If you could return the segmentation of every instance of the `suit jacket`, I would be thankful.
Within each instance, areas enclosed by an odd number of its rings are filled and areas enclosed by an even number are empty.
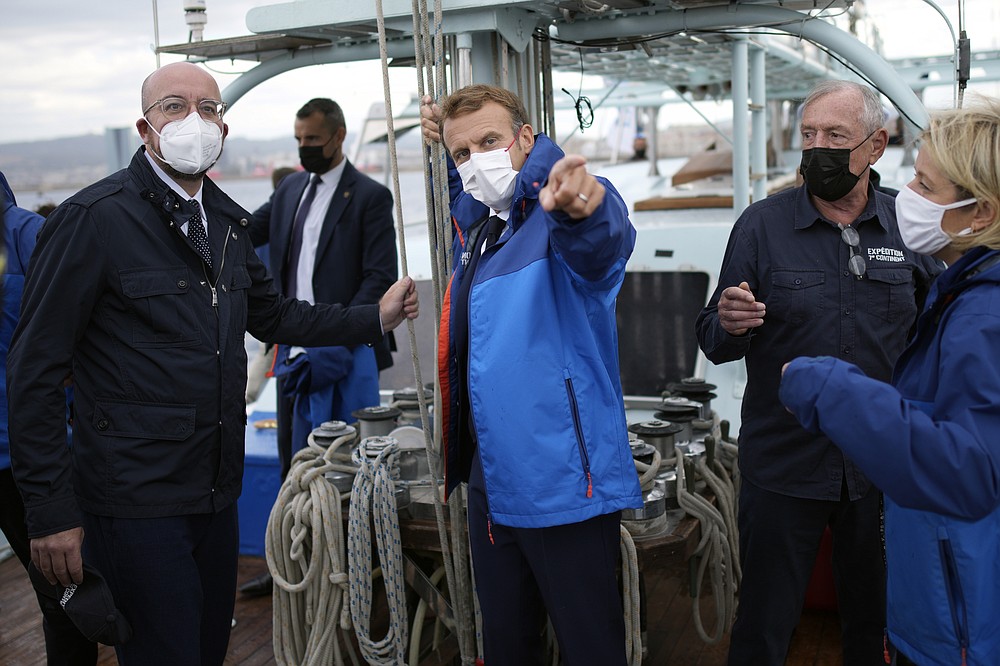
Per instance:
[[[326,215],[317,248],[312,283],[316,303],[376,304],[387,289],[398,279],[397,252],[393,222],[393,198],[388,189],[360,172],[348,160]],[[308,184],[310,174],[302,170],[283,179],[268,201],[254,212],[250,232],[255,247],[269,243],[269,264],[277,289],[284,294],[284,281],[294,217],[300,200]],[[391,365],[390,345],[391,332],[375,349],[379,370]]]

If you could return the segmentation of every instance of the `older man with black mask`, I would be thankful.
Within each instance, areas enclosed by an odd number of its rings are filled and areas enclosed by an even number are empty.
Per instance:
[[[842,626],[843,662],[851,665],[884,664],[885,570],[880,534],[880,494],[856,465],[825,437],[805,431],[777,400],[782,364],[800,355],[830,355],[854,362],[872,377],[888,380],[930,281],[941,267],[907,249],[898,233],[892,197],[876,191],[869,181],[870,168],[883,154],[888,140],[880,98],[871,87],[831,80],[818,85],[805,100],[801,124],[803,186],[751,204],[735,223],[724,258],[717,289],[695,323],[701,348],[714,364],[745,358],[748,373],[739,438],[742,481],[739,502],[740,555],[743,579],[729,653],[729,665],[778,666],[783,663],[804,602],[806,588],[826,526],[833,535],[833,565]]]

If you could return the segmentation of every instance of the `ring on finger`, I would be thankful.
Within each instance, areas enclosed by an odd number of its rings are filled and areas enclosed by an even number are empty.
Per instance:
[[[585,203],[589,203],[589,199],[585,194],[581,193],[578,193],[577,196],[580,199]]]

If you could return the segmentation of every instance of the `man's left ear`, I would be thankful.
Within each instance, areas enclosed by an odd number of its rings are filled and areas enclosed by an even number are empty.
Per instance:
[[[881,158],[888,144],[888,131],[884,128],[879,128],[872,137],[872,155],[868,164],[873,164]]]
[[[222,128],[222,138],[224,139],[227,137],[228,133],[228,126],[229,125],[224,122]]]
[[[530,124],[524,124],[519,131],[518,139],[523,151],[525,155],[529,154],[533,148],[535,141],[533,129]]]
[[[149,123],[143,116],[137,120],[135,125],[142,141],[145,143],[147,139],[147,136],[151,131]]]

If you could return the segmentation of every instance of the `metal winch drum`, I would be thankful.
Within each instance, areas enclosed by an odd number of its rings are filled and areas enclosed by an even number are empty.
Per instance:
[[[687,442],[677,444],[676,449],[678,456],[677,464],[681,464],[682,460],[686,459],[692,462],[706,455],[707,450],[706,445],[703,439],[698,439]],[[689,492],[701,492],[705,490],[707,485],[704,479],[696,477],[694,473],[685,473],[686,487]],[[693,470],[693,465],[690,467],[686,467],[684,471]]]
[[[681,396],[670,396],[664,398],[654,415],[656,419],[668,421],[682,426],[682,430],[675,435],[675,442],[687,441],[693,438],[693,429],[692,422],[700,417],[702,404]]]
[[[399,450],[399,442],[395,438],[386,436],[372,436],[362,439],[359,445],[359,449],[363,450],[366,457],[374,462],[378,457],[386,448]],[[390,478],[393,483],[395,500],[397,509],[402,509],[408,506],[410,502],[410,494],[408,485],[402,481],[398,454],[389,471]]]
[[[333,421],[326,421],[312,431],[312,435],[314,440],[317,444],[326,447],[328,447],[338,438],[348,435],[355,435],[356,429],[352,426],[347,425],[344,421],[335,420]]]
[[[683,431],[683,427],[670,421],[656,420],[651,420],[628,425],[628,431],[635,434],[645,442],[655,447],[660,452],[662,460],[668,460],[674,457],[675,436],[678,432]]]
[[[660,473],[656,476],[655,481],[656,486],[662,490],[666,509],[675,509],[679,508],[677,497],[677,474],[676,467],[671,466],[666,468],[661,469]]]
[[[346,436],[355,437],[356,429],[342,421],[326,421],[312,431],[311,435],[316,444],[328,449],[337,439]],[[349,493],[352,488],[355,473],[339,470],[332,470],[324,474],[324,478],[330,483],[337,488],[340,493]],[[341,464],[348,465],[356,468],[353,464],[347,461],[342,461]],[[345,447],[344,451],[345,455],[350,451]]]
[[[668,384],[664,397],[681,397],[699,403],[701,407],[700,419],[711,419],[711,400],[717,397],[713,392],[718,386],[706,382],[702,379],[692,377]]]
[[[397,440],[399,447],[398,463],[400,468],[400,476],[403,481],[415,481],[423,479],[430,480],[430,474],[425,445],[425,438],[423,430],[418,427],[410,425],[404,425],[394,429],[389,435]]]
[[[665,495],[662,487],[656,485],[655,480],[653,486],[643,494],[643,507],[639,509],[623,509],[622,514],[622,519],[633,534],[640,534],[645,533],[650,529],[650,525],[637,526],[636,523],[648,523],[664,515],[666,510]],[[630,440],[630,446],[633,459],[648,465],[653,463],[657,449],[641,439]]]
[[[400,414],[397,420],[397,425],[414,425],[419,427],[421,423],[420,402],[417,387],[407,387],[393,392],[392,399],[392,405],[400,410]],[[425,387],[423,394],[424,400],[427,405],[429,413],[433,410],[434,394],[433,387]]]
[[[352,416],[358,420],[359,436],[362,440],[372,437],[388,435],[397,425],[396,421],[401,413],[398,408],[381,406],[372,406],[353,411]]]

